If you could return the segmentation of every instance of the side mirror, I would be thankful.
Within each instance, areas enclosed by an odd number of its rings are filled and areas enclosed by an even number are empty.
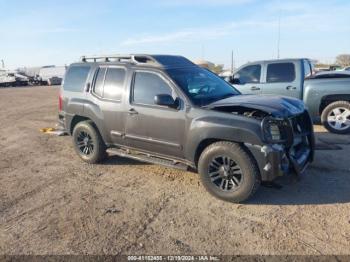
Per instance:
[[[177,107],[177,103],[173,98],[173,97],[167,94],[159,94],[154,97],[154,101],[156,105],[165,106],[172,108],[176,108]]]

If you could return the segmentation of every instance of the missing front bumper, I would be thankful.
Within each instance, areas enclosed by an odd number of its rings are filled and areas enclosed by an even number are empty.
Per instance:
[[[262,181],[272,181],[278,177],[287,174],[292,174],[301,175],[305,170],[311,161],[312,150],[306,148],[301,152],[297,155],[292,155],[281,145],[276,144],[274,145],[257,146],[255,145],[246,145],[255,158],[259,167],[260,172]]]

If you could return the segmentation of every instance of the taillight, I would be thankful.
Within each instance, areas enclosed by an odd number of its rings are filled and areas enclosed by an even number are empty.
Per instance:
[[[60,92],[59,95],[59,111],[62,111],[63,107],[63,105],[62,96]]]

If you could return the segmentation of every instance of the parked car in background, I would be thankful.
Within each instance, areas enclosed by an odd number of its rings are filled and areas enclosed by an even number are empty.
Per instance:
[[[313,126],[308,112],[301,101],[297,99],[268,96],[243,96],[229,84],[207,69],[200,68],[184,57],[163,55],[127,55],[121,56],[82,58],[81,62],[72,64],[68,69],[59,97],[59,122],[63,129],[73,136],[73,145],[76,152],[81,159],[89,163],[101,162],[106,156],[106,150],[110,153],[139,160],[168,166],[176,168],[197,170],[206,189],[215,196],[228,201],[239,202],[246,200],[256,191],[261,181],[272,182],[276,177],[291,173],[301,174],[313,159],[314,153],[314,139]]]
[[[38,77],[41,82],[41,84],[54,85],[60,85],[64,76],[66,71],[66,67],[64,66],[52,66],[48,67],[43,67],[40,69]]]
[[[350,72],[348,71],[329,71],[327,72],[318,72],[310,77],[312,79],[324,79],[341,78],[350,78]]]
[[[331,65],[330,67],[330,71],[341,71],[342,70],[342,66],[338,65]]]
[[[19,68],[18,71],[19,73],[28,77],[30,86],[31,85],[60,85],[64,76],[66,71],[66,67],[64,66],[60,66],[48,65],[50,66],[36,67],[29,67]]]
[[[307,106],[314,122],[321,123],[331,132],[341,134],[350,133],[350,78],[346,77],[333,77],[337,74],[341,74],[341,72],[328,72],[315,75],[313,66],[309,59],[286,59],[282,60],[274,60],[254,62],[244,65],[236,71],[230,81],[238,90],[244,94],[269,94],[287,96],[302,99]]]

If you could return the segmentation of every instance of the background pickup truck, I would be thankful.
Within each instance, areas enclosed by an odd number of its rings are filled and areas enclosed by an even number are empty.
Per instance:
[[[307,106],[314,122],[323,124],[330,132],[341,134],[350,133],[350,77],[339,77],[335,78],[332,76],[328,77],[324,75],[320,77],[313,75],[313,66],[309,59],[287,59],[283,60],[258,61],[244,65],[236,71],[230,81],[242,94],[269,94],[293,97],[303,100]]]

